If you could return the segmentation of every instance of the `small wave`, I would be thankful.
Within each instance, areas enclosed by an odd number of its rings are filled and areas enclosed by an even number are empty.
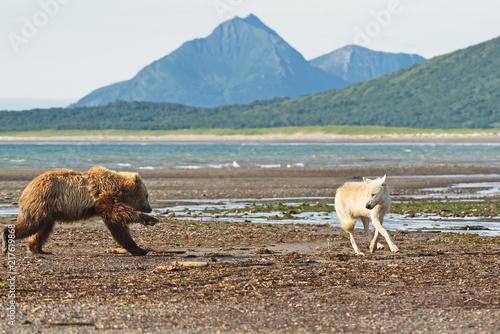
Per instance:
[[[175,168],[180,169],[200,169],[203,167],[199,166],[192,165],[189,165],[185,166],[178,166]]]
[[[141,166],[143,167],[139,167],[139,169],[146,170],[152,170],[156,169],[152,166]]]
[[[281,166],[281,164],[263,164],[265,165],[260,165],[261,168],[280,168]]]
[[[207,167],[210,168],[220,169],[226,166],[227,168],[227,164],[223,165],[224,164],[208,164]]]
[[[233,163],[215,164],[207,164],[206,167],[211,168],[221,169],[224,168],[238,168],[241,166],[235,161],[231,162]],[[191,168],[189,169],[194,169],[192,168]],[[200,166],[199,168],[201,168]]]
[[[124,167],[130,167],[133,166],[129,163],[117,163],[117,166]]]
[[[292,164],[288,164],[287,167],[287,168],[300,167],[304,167],[306,166],[302,163],[296,163]]]
[[[10,159],[9,162],[24,162],[27,160],[25,159]]]

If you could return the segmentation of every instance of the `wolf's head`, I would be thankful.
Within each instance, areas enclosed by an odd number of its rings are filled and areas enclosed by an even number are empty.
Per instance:
[[[380,203],[385,202],[388,195],[386,180],[386,176],[385,174],[382,178],[373,179],[363,178],[363,180],[366,185],[366,198],[367,198],[365,207],[370,210],[371,210]]]

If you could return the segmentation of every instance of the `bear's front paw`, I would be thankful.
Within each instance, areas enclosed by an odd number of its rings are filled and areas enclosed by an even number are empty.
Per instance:
[[[135,247],[137,248],[129,249],[127,250],[134,256],[144,256],[148,254],[149,250],[140,248],[141,247]]]
[[[143,219],[142,224],[146,226],[154,226],[155,224],[159,222],[159,220],[157,218],[146,215],[144,215]]]

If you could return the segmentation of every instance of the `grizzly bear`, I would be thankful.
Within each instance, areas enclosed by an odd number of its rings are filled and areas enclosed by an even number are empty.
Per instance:
[[[112,171],[102,167],[93,167],[82,173],[64,169],[49,171],[35,178],[24,190],[19,201],[19,215],[14,226],[15,232],[15,239],[30,237],[28,244],[28,251],[37,254],[48,254],[41,249],[53,229],[55,222],[69,222],[86,219],[96,216],[100,216],[110,231],[115,241],[132,254],[137,256],[146,255],[148,251],[139,247],[132,238],[127,224],[135,222],[151,226],[157,223],[157,219],[144,214],[153,211],[148,201],[148,192],[138,173]],[[7,253],[8,239],[8,229],[3,230],[3,250]]]

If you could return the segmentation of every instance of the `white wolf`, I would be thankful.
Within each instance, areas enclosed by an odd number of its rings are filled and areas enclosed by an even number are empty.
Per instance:
[[[379,237],[379,233],[383,235],[389,246],[392,252],[397,252],[399,249],[392,241],[386,229],[382,226],[384,216],[389,210],[391,202],[389,188],[386,183],[386,175],[381,178],[373,179],[363,178],[363,182],[348,182],[336,190],[335,203],[335,209],[342,229],[349,233],[352,246],[357,255],[365,255],[359,249],[355,241],[353,233],[355,222],[355,218],[360,218],[364,226],[365,237],[370,240],[369,222],[371,217],[373,226],[375,227],[375,233],[370,245],[370,252],[373,253]],[[379,244],[378,248],[384,247]]]

